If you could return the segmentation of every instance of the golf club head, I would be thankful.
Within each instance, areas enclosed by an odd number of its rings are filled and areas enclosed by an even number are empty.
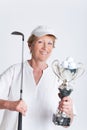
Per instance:
[[[24,40],[24,34],[20,32],[16,31],[15,31],[10,34],[15,35],[21,35],[22,37],[23,42]]]

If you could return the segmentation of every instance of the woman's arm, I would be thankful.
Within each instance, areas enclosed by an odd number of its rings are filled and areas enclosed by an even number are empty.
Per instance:
[[[0,109],[8,109],[8,110],[20,112],[21,112],[24,116],[27,110],[27,106],[23,100],[13,101],[11,101],[0,99]]]

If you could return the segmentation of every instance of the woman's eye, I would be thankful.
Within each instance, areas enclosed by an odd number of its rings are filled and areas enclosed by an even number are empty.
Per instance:
[[[43,43],[43,41],[38,41],[38,43]]]
[[[53,45],[53,42],[48,42],[49,45]]]

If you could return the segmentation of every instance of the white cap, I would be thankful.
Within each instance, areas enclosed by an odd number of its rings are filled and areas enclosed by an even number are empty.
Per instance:
[[[32,34],[38,37],[44,36],[48,34],[52,35],[56,38],[57,38],[55,32],[52,30],[53,29],[47,26],[41,25],[37,27],[32,31],[31,35]]]

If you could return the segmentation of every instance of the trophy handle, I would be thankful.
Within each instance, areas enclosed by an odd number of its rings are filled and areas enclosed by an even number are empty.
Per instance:
[[[63,81],[64,80],[63,77],[59,76],[61,75],[59,67],[59,61],[57,59],[52,62],[52,67],[53,71],[57,77]]]
[[[82,75],[84,74],[85,70],[85,69],[82,63],[78,63],[78,67],[77,70],[76,68],[77,72],[69,82],[75,79],[77,79]]]
[[[85,68],[82,63],[78,63],[80,72],[77,78],[84,74],[85,70]]]

